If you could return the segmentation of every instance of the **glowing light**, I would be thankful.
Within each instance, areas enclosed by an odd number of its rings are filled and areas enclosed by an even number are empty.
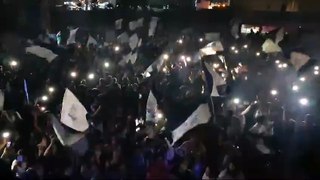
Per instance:
[[[162,113],[157,113],[156,116],[157,119],[162,119],[164,117]]]
[[[74,78],[77,76],[77,73],[75,72],[71,72],[70,75],[73,79]]]
[[[179,39],[178,42],[179,44],[183,44],[183,40],[181,39]]]
[[[234,104],[239,104],[240,103],[240,99],[238,98],[234,98],[233,101]]]
[[[91,72],[88,76],[88,80],[89,79],[91,80],[95,78],[95,75],[92,73]]]
[[[226,74],[225,73],[221,73],[221,77],[225,78],[226,76]]]
[[[319,66],[315,66],[314,69],[315,70],[319,70]]]
[[[282,66],[283,68],[287,68],[288,66],[288,64],[287,63],[283,63]]]
[[[283,68],[283,64],[278,64],[278,68],[282,69]]]
[[[115,46],[114,49],[115,52],[117,52],[121,49],[120,48],[119,46]]]
[[[256,56],[260,56],[261,54],[262,53],[258,52],[257,51]]]
[[[14,60],[13,59],[10,63],[11,67],[12,65],[13,67],[18,65],[18,62]]]
[[[137,129],[136,127],[136,132],[140,131],[140,130],[139,126]]]
[[[314,70],[314,75],[319,75],[319,71],[317,69],[315,72]]]
[[[275,63],[278,64],[280,63],[280,60],[276,60]]]
[[[246,44],[243,46],[246,50],[248,47],[248,45]]]
[[[233,51],[237,54],[240,52],[237,50]]]
[[[48,100],[48,96],[45,95],[41,97],[42,102],[43,101],[47,101]]]
[[[168,54],[164,54],[163,57],[164,60],[168,60],[169,59],[169,55]]]
[[[187,58],[183,55],[179,58],[181,58],[181,60],[185,60]]]
[[[199,42],[203,42],[203,38],[199,38]]]
[[[300,77],[300,79],[299,80],[303,82],[307,79],[304,77]]]
[[[3,132],[2,135],[3,138],[9,138],[10,134],[9,132]]]
[[[236,48],[235,46],[232,46],[231,49],[232,50],[234,51]]]
[[[105,68],[109,68],[110,67],[110,63],[109,62],[105,62],[104,64]]]
[[[51,94],[52,93],[55,91],[54,87],[49,87],[48,90]]]
[[[299,86],[297,85],[293,85],[292,88],[293,91],[297,92],[299,90]]]
[[[167,71],[169,70],[165,67],[161,70],[165,73],[169,72]]]
[[[220,67],[220,64],[218,63],[214,63],[213,66],[215,69]]]
[[[191,57],[187,57],[186,60],[187,62],[191,62]]]
[[[45,107],[41,107],[40,109],[41,111],[45,111],[47,109]]]
[[[276,95],[278,94],[277,90],[274,90],[274,89],[270,91],[271,95],[275,96]]]
[[[309,104],[309,100],[306,98],[301,98],[299,101],[300,104],[304,106],[305,106]]]

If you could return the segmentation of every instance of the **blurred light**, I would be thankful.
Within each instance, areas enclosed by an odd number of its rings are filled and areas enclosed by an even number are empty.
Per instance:
[[[257,51],[256,56],[260,56],[261,54],[262,53],[258,52]]]
[[[187,62],[191,62],[191,57],[187,57],[186,60]]]
[[[117,52],[121,49],[120,48],[119,46],[115,46],[114,49],[115,52]]]
[[[278,94],[277,90],[273,90],[275,89],[271,90],[270,94],[271,92],[271,96],[272,94],[274,96]]]
[[[136,132],[137,132],[141,129],[139,128],[140,127],[136,128]]]
[[[183,44],[183,40],[181,39],[179,39],[178,42],[179,44]]]
[[[199,38],[199,42],[203,42],[203,38]]]
[[[301,98],[299,101],[300,104],[304,106],[305,106],[309,104],[309,100],[306,98]]]
[[[157,119],[162,119],[164,117],[162,113],[157,113],[156,115]]]
[[[247,80],[248,80],[248,77],[246,75],[244,79]]]
[[[234,98],[233,101],[234,104],[239,104],[240,103],[240,99],[238,98]]]
[[[163,56],[164,60],[168,60],[169,59],[169,55],[168,54],[164,54]]]
[[[287,68],[288,66],[288,64],[287,63],[283,63],[282,66],[283,68]]]
[[[215,69],[220,67],[220,64],[218,63],[214,63],[213,66]]]
[[[168,71],[166,67],[165,67],[161,70],[165,73],[169,72]]]
[[[45,111],[47,109],[45,107],[41,107],[40,109],[41,111]]]
[[[237,54],[240,52],[237,50],[233,51]]]
[[[55,91],[54,87],[49,87],[48,90],[51,94],[52,93]]]
[[[283,64],[278,64],[278,68],[282,69],[283,68]]]
[[[295,85],[293,85],[292,88],[293,91],[297,92],[299,90],[299,86]]]
[[[319,70],[319,66],[315,66],[314,69],[315,70]]]
[[[142,94],[139,93],[139,99],[142,99]]]
[[[319,71],[315,70],[317,71],[314,71],[314,75],[319,75]]]
[[[225,73],[221,73],[221,77],[225,78],[226,76],[226,74]]]
[[[89,79],[91,80],[95,78],[95,75],[92,73],[91,72],[88,76],[88,80]]]
[[[275,63],[278,64],[280,63],[280,60],[276,60]]]
[[[14,60],[13,59],[10,63],[11,66],[17,66],[18,64],[18,62]]]
[[[183,60],[187,59],[186,58],[183,54],[180,58]]]
[[[43,101],[47,101],[48,100],[48,96],[45,95],[41,97],[42,102]]]
[[[109,68],[110,64],[109,62],[105,62],[104,64],[105,68]]]
[[[304,77],[300,77],[300,79],[299,80],[303,82],[307,79]]]
[[[3,132],[2,135],[3,138],[9,138],[10,134],[9,132]]]
[[[303,28],[301,27],[303,26],[299,26],[299,29]]]
[[[77,73],[75,72],[71,72],[70,75],[71,77],[75,78],[77,75]]]
[[[246,44],[243,46],[246,50],[248,47],[248,45]]]
[[[231,49],[232,50],[234,51],[236,49],[235,46],[232,46]]]

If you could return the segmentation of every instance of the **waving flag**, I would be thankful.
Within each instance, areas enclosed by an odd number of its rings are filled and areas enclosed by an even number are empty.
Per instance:
[[[129,41],[129,45],[132,51],[134,49],[138,46],[139,39],[137,34],[136,33],[130,37]]]
[[[209,92],[211,92],[210,96],[215,97],[219,96],[219,94],[217,88],[218,86],[225,85],[226,83],[224,79],[213,69],[213,67],[208,64],[209,63],[204,62],[204,70],[208,87],[209,88]]]
[[[156,29],[159,18],[157,17],[152,17],[151,20],[149,28],[149,32],[148,33],[149,37],[152,36],[156,35],[155,34]]]
[[[53,61],[57,56],[58,58],[58,55],[54,53],[50,50],[46,48],[39,46],[31,46],[26,48],[26,53],[34,54],[35,55],[41,58],[42,58],[46,59],[49,63]]]
[[[95,47],[97,45],[97,41],[90,35],[89,35],[87,43],[87,47],[89,47],[90,44],[93,44]]]
[[[276,34],[275,43],[278,44],[280,43],[278,42],[281,42],[284,38],[284,28],[280,28]]]
[[[115,28],[116,30],[120,30],[122,27],[122,25],[123,19],[119,19],[115,21]]]
[[[79,28],[75,28],[77,29],[70,30],[69,38],[67,40],[67,45],[76,43],[76,34]]]
[[[263,43],[262,48],[262,50],[266,53],[275,53],[280,52],[283,50],[278,46],[280,45],[278,45],[270,39],[268,39]]]
[[[67,126],[77,131],[83,132],[87,130],[89,126],[89,125],[86,119],[87,110],[84,107],[71,91],[68,89],[66,89],[63,100],[61,114],[61,122]]]
[[[158,104],[156,99],[151,90],[150,91],[147,102],[146,109],[146,119],[147,123],[149,121],[154,122],[155,120],[155,116],[157,109]]]
[[[172,137],[173,141],[172,144],[173,144],[177,141],[187,132],[195,127],[199,125],[204,124],[208,122],[211,116],[208,104],[201,104],[187,119],[184,123],[183,123],[177,128],[172,132]]]
[[[224,51],[224,49],[222,43],[219,41],[215,41],[213,42],[212,42],[206,45],[204,48],[200,49],[200,55],[201,57],[210,55],[214,55],[217,53],[215,52]]]

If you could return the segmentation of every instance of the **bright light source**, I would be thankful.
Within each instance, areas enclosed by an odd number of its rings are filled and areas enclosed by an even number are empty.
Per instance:
[[[187,58],[183,55],[179,58],[181,58],[181,60],[185,60]]]
[[[238,98],[234,98],[233,101],[234,104],[239,104],[240,103],[240,99]]]
[[[199,42],[203,42],[203,38],[199,38]]]
[[[283,63],[282,66],[283,68],[287,68],[288,66],[288,64],[287,63]]]
[[[115,52],[117,52],[121,49],[120,48],[119,46],[115,46],[114,49]]]
[[[74,78],[77,76],[77,73],[75,72],[71,72],[70,75],[73,79]]]
[[[187,62],[191,62],[191,57],[187,57],[186,60]]]
[[[140,131],[140,127],[138,127],[137,129],[136,127],[136,132]]]
[[[163,57],[164,60],[168,60],[169,59],[169,55],[168,54],[164,54]]]
[[[88,80],[89,79],[91,80],[95,78],[95,75],[92,73],[91,72],[88,76]]]
[[[3,132],[2,135],[3,138],[9,138],[10,134],[9,132]]]
[[[292,88],[293,91],[297,92],[299,90],[299,86],[297,85],[293,85]]]
[[[278,68],[282,69],[283,68],[283,64],[278,64]]]
[[[215,69],[220,67],[220,64],[218,63],[214,63],[213,66]]]
[[[315,66],[314,69],[315,70],[319,70],[319,66]]]
[[[256,56],[260,56],[261,54],[262,53],[258,52],[257,51]]]
[[[51,94],[52,93],[55,91],[54,87],[49,87],[48,90]]]
[[[43,101],[47,101],[48,100],[48,96],[45,95],[41,97],[42,102]]]
[[[109,68],[110,67],[110,63],[109,62],[105,62],[104,64],[105,68]]]
[[[299,80],[303,82],[307,79],[304,77],[300,77],[300,79]]]
[[[319,75],[319,71],[317,70],[315,70],[314,73],[314,75]]]
[[[181,39],[179,39],[178,42],[179,44],[183,44],[183,40]]]
[[[168,71],[166,67],[165,67],[161,70],[165,73],[169,72]]]
[[[162,113],[157,113],[156,116],[157,119],[162,119],[164,117]]]
[[[234,51],[236,48],[235,46],[232,46],[231,49],[232,50]]]
[[[274,90],[274,89],[270,91],[271,95],[275,96],[276,95],[278,94],[277,90]]]
[[[305,106],[309,104],[309,100],[306,98],[301,98],[299,101],[300,104],[304,106]]]
[[[276,60],[275,63],[278,64],[280,63],[280,60]]]
[[[244,79],[247,81],[248,79],[248,77],[246,75]]]
[[[246,44],[243,46],[246,50],[248,47],[248,45]]]
[[[14,60],[13,59],[10,63],[11,66],[17,66],[18,64],[18,62]]]
[[[237,54],[240,52],[237,50],[233,51]]]
[[[41,107],[40,109],[41,111],[45,111],[47,109],[45,107]]]
[[[221,77],[225,78],[226,76],[226,74],[225,73],[221,73]]]

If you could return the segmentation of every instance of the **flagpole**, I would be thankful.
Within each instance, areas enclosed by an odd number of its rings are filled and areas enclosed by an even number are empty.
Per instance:
[[[28,88],[26,79],[24,79],[24,89],[26,98],[28,105],[30,103],[29,99]]]

